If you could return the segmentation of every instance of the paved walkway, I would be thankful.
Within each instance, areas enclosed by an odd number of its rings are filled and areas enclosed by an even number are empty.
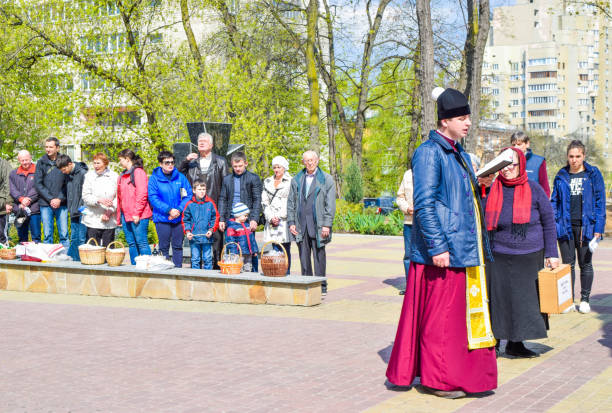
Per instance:
[[[490,397],[443,400],[421,393],[418,388],[401,391],[386,390],[384,375],[403,299],[396,293],[404,282],[401,238],[336,235],[328,249],[329,293],[321,306],[306,308],[74,296],[0,292],[0,412],[137,412],[141,411],[196,412],[451,412],[579,412],[612,411],[612,243],[603,242],[596,254],[592,313],[585,315],[574,313],[552,317],[549,338],[528,343],[529,347],[544,353],[538,359],[526,360],[499,358],[499,387]],[[293,271],[298,271],[299,260],[295,260]]]

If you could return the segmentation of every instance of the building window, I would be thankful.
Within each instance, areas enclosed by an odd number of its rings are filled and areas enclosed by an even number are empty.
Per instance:
[[[557,64],[557,58],[555,57],[549,57],[547,58],[529,59],[528,62],[528,66],[542,65],[546,65]]]
[[[528,99],[528,103],[531,104],[538,104],[555,103],[557,99],[556,96],[536,96],[534,97],[529,97]]]
[[[495,95],[499,95],[500,90],[496,88],[495,87],[492,91],[492,94]]]
[[[512,87],[514,88],[510,88],[510,93],[519,93],[519,88],[517,87]]]
[[[538,122],[534,123],[528,123],[528,129],[533,130],[539,130],[556,129],[557,127],[557,122]]]
[[[499,64],[495,63],[492,65],[492,69],[494,70],[498,70],[499,68]]]
[[[534,84],[528,85],[528,90],[531,91],[542,91],[553,90],[557,90],[557,84],[555,83],[550,83],[546,84]]]
[[[519,63],[517,62],[513,63],[511,63],[511,67],[512,71],[517,72],[519,69]]]
[[[531,79],[538,78],[556,78],[557,76],[557,72],[555,71],[539,71],[537,72],[530,72],[530,77]]]
[[[529,111],[529,116],[532,117],[551,116],[555,116],[556,114],[556,110],[552,109],[548,109],[550,110],[537,110]]]

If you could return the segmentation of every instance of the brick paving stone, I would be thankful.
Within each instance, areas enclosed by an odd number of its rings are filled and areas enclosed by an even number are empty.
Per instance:
[[[499,359],[501,386],[491,395],[454,401],[441,400],[416,390],[390,391],[384,387],[384,375],[403,298],[392,290],[371,294],[389,288],[400,289],[405,281],[402,268],[403,240],[399,237],[337,235],[327,251],[337,288],[332,289],[320,307],[298,308],[111,298],[55,296],[39,294],[0,293],[0,311],[7,316],[0,319],[0,394],[0,412],[151,412],[350,412],[369,410],[382,412],[507,411],[533,412],[578,405],[576,397],[591,398],[585,406],[598,406],[603,411],[612,411],[612,392],[593,382],[612,366],[612,243],[604,241],[595,255],[592,314],[584,316],[576,313],[552,317],[549,338],[528,343],[530,347],[548,353],[533,361]]]

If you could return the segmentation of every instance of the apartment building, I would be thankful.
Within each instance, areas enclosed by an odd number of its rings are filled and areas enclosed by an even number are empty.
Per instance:
[[[610,127],[608,120],[609,100],[607,95],[610,66],[608,55],[608,27],[610,23],[592,7],[556,0],[517,0],[514,5],[495,8],[493,13],[489,41],[484,55],[482,93],[490,100],[492,108],[487,120],[506,124],[516,129],[544,134],[554,139],[572,134],[585,141],[593,139],[599,143],[605,158],[610,158],[610,165],[604,169],[612,170],[612,147],[609,147]]]

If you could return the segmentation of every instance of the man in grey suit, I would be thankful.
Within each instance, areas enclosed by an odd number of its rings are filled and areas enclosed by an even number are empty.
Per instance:
[[[315,151],[306,151],[302,158],[305,168],[296,175],[292,181],[287,205],[288,223],[291,234],[295,237],[299,249],[302,275],[313,276],[313,268],[311,260],[311,253],[314,259],[314,275],[319,276],[326,276],[326,262],[325,245],[331,241],[331,235],[333,220],[335,213],[335,205],[336,193],[333,178],[318,167],[319,157]],[[327,294],[327,283],[323,281],[322,288],[322,294]]]

